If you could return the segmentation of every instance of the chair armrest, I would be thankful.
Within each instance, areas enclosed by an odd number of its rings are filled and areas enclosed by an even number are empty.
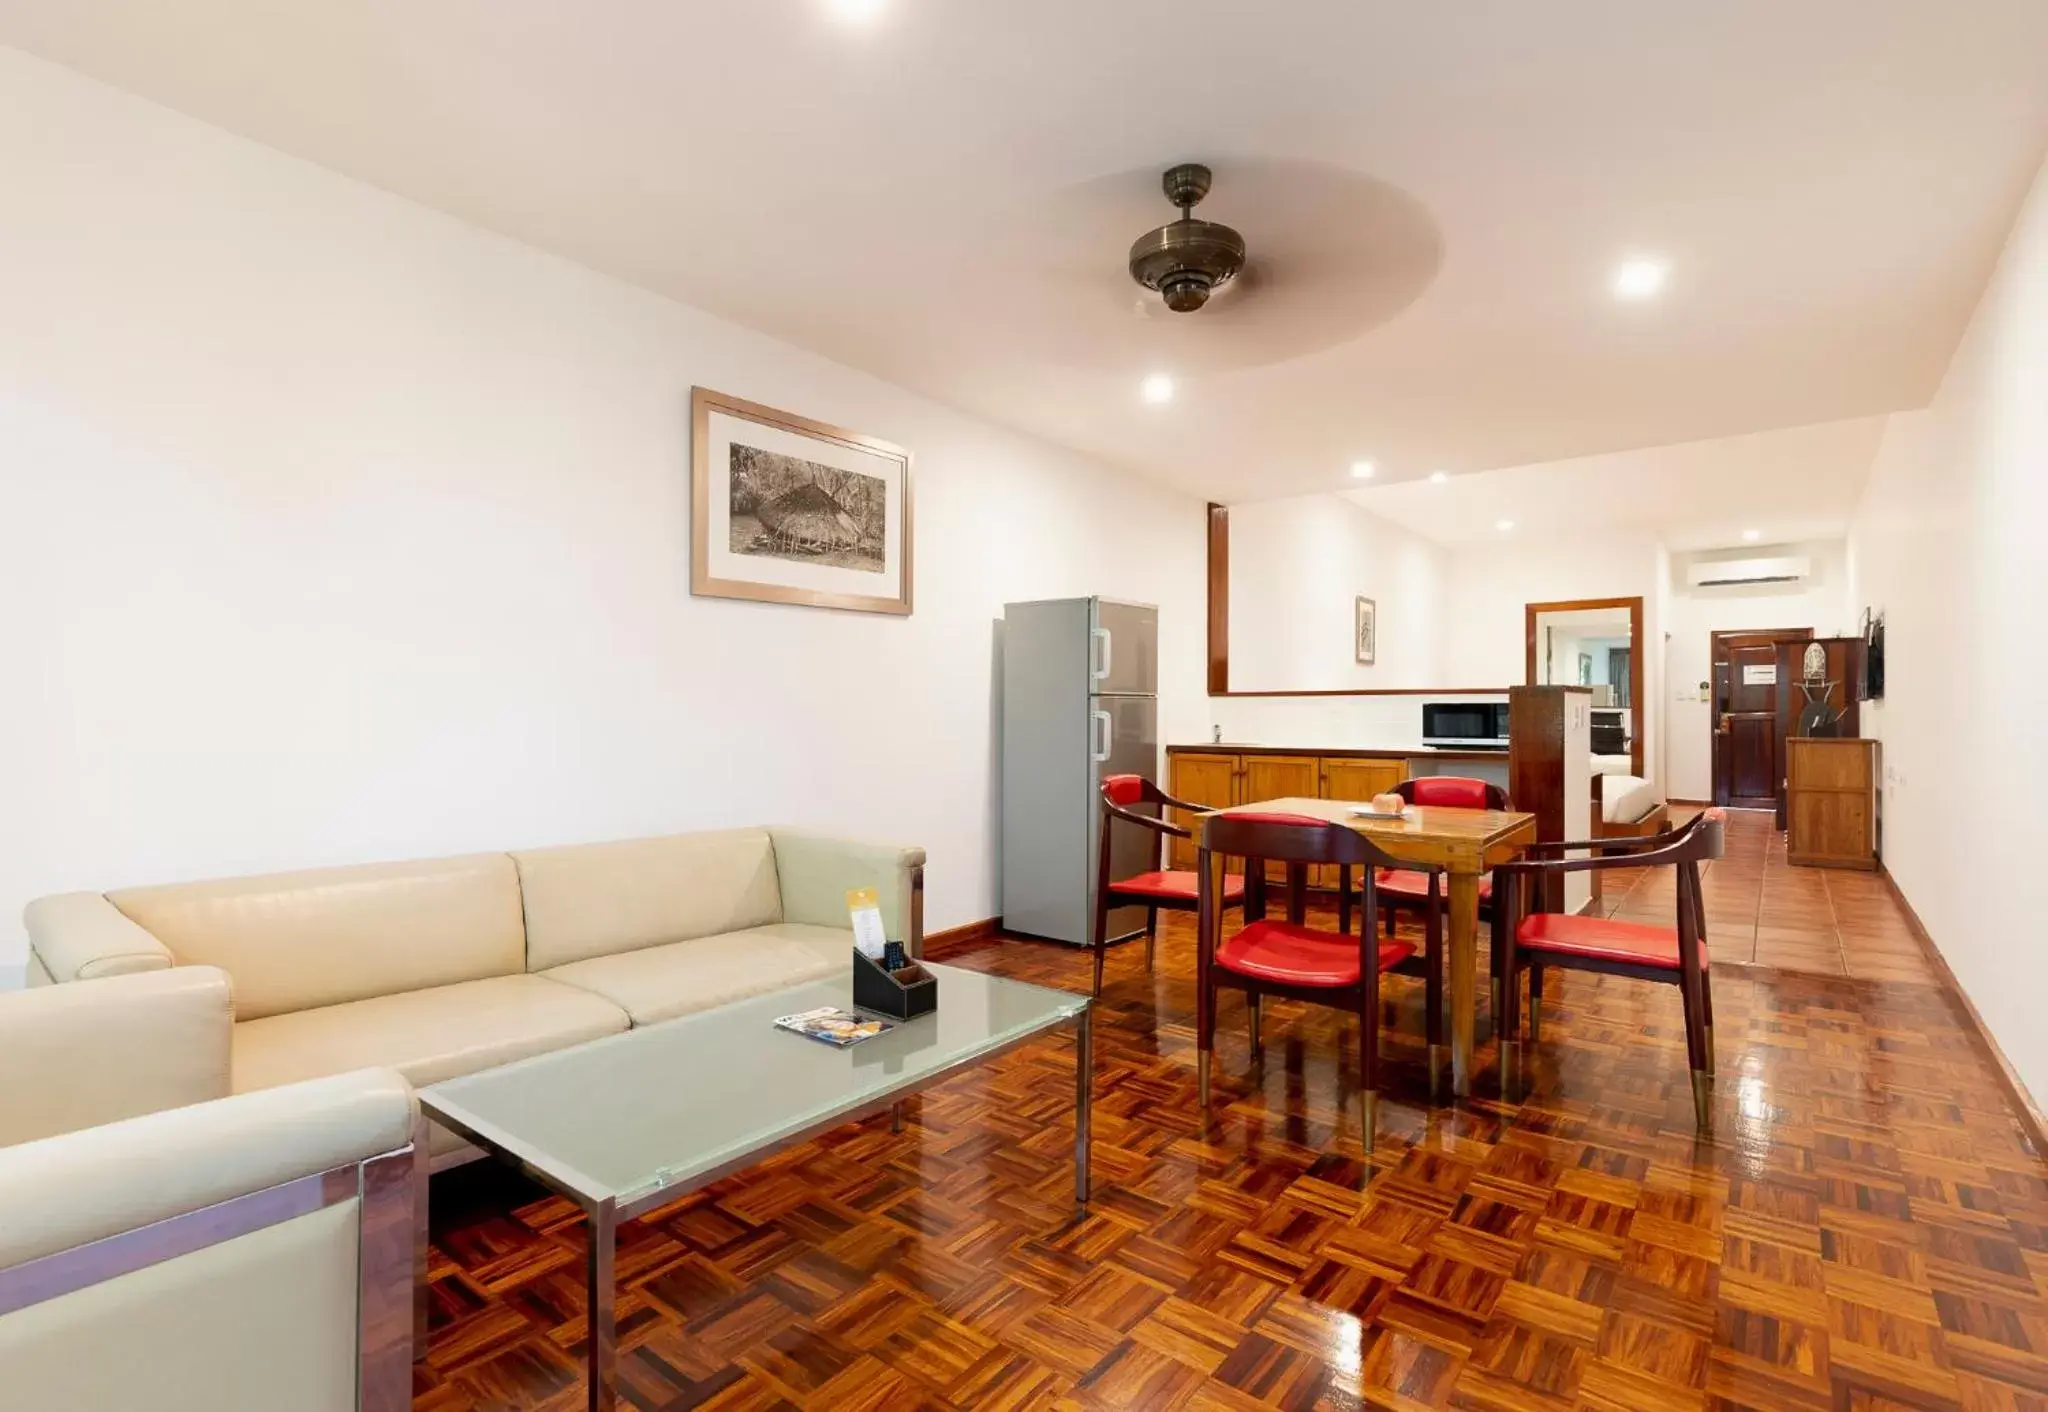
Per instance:
[[[1191,831],[1163,819],[1139,814],[1112,803],[1105,801],[1104,808],[1107,814],[1164,835],[1185,839],[1192,837]]]
[[[233,1025],[231,987],[226,973],[211,967],[192,966],[0,994],[0,1024],[11,1081],[0,1089],[0,1145],[15,1144],[225,1097],[230,1091],[230,1057]]]
[[[886,938],[903,942],[910,957],[923,955],[923,869],[926,857],[923,848],[851,840],[784,828],[770,828],[785,921],[846,929],[851,926],[845,895],[853,889],[872,888],[878,892]]]
[[[417,1105],[409,1085],[396,1072],[371,1069],[243,1094],[168,1112],[162,1112],[0,1149],[0,1209],[20,1218],[0,1223],[0,1269],[290,1181],[405,1148],[411,1140]]]
[[[23,915],[33,954],[40,960],[52,980],[59,983],[171,968],[173,956],[155,936],[123,914],[101,894],[82,892],[44,897],[29,903]]]

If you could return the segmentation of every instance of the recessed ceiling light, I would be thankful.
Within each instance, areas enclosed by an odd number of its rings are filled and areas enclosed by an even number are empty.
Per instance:
[[[1663,289],[1668,273],[1668,264],[1663,260],[1645,257],[1627,259],[1618,267],[1613,280],[1613,293],[1620,298],[1630,300],[1641,300],[1653,297]]]
[[[1431,484],[1438,485],[1447,484],[1450,477],[1447,472],[1439,470],[1430,474],[1428,479]]]
[[[1362,480],[1371,479],[1375,473],[1375,465],[1370,461],[1361,460],[1353,463],[1350,468],[1350,473],[1353,478]]]
[[[1761,537],[1760,531],[1755,529],[1746,529],[1741,532],[1741,537],[1743,541],[1753,543],[1759,541]]]
[[[1508,532],[1513,530],[1515,523],[1512,519],[1501,519],[1496,522],[1496,530],[1503,532]]]
[[[1175,393],[1175,385],[1172,378],[1164,374],[1154,374],[1144,380],[1141,390],[1142,397],[1148,404],[1161,405],[1171,401]]]
[[[867,22],[879,16],[885,5],[885,0],[828,0],[828,8],[837,18],[853,22]]]

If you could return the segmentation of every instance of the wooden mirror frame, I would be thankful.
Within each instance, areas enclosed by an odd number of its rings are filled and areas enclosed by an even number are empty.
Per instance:
[[[1634,724],[1631,741],[1632,774],[1638,778],[1644,778],[1644,748],[1649,704],[1644,693],[1645,647],[1643,624],[1643,597],[1602,598],[1525,604],[1525,682],[1529,685],[1541,685],[1538,676],[1538,619],[1543,613],[1580,611],[1608,608],[1626,608],[1629,613],[1631,640],[1630,673],[1630,695]]]

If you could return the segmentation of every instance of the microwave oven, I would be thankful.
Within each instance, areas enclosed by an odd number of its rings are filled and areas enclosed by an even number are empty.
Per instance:
[[[1473,701],[1432,701],[1423,703],[1422,740],[1427,747],[1506,750],[1509,745],[1509,705],[1505,702]]]

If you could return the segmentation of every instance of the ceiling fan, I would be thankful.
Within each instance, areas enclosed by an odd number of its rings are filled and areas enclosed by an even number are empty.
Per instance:
[[[1231,227],[1194,218],[1191,211],[1209,192],[1213,174],[1204,164],[1186,163],[1169,168],[1163,175],[1162,186],[1167,199],[1181,210],[1181,218],[1142,235],[1131,247],[1128,264],[1131,276],[1144,287],[1160,294],[1167,308],[1178,314],[1202,309],[1213,293],[1242,271],[1248,254],[1244,238]]]

